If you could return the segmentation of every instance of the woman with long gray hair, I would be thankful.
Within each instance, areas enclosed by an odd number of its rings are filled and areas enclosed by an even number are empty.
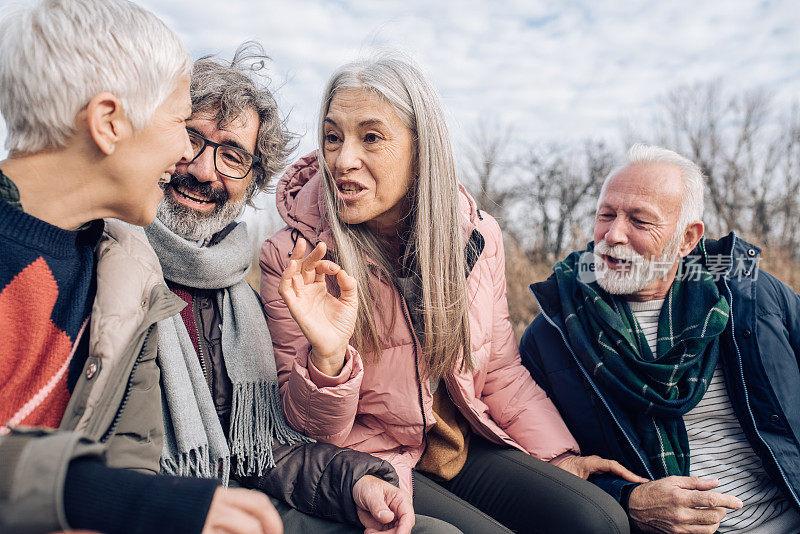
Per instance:
[[[507,311],[502,236],[495,219],[480,210],[458,181],[446,122],[435,91],[410,60],[388,55],[376,60],[346,64],[333,75],[323,95],[319,134],[320,152],[304,157],[287,172],[278,185],[276,202],[287,226],[265,242],[261,252],[261,296],[269,318],[285,413],[292,427],[316,439],[372,453],[389,461],[399,473],[402,487],[413,491],[416,512],[446,520],[465,532],[552,531],[585,532],[627,532],[627,518],[614,499],[582,479],[603,471],[635,481],[642,480],[615,462],[579,455],[578,446],[550,400],[521,364]]]

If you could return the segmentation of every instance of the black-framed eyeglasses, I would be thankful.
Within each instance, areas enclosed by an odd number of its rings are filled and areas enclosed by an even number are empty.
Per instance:
[[[189,130],[188,134],[194,155],[190,163],[196,160],[204,151],[208,146],[212,146],[214,150],[213,158],[216,171],[225,176],[234,179],[241,179],[247,176],[254,165],[260,162],[259,157],[240,148],[211,141],[196,132]]]

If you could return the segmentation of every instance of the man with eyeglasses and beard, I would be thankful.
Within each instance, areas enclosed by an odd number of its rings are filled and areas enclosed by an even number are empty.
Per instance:
[[[192,148],[192,159],[183,158],[166,185],[156,221],[144,230],[159,259],[170,290],[188,303],[181,313],[159,323],[158,359],[162,374],[166,438],[161,460],[163,472],[200,477],[215,477],[232,484],[260,490],[270,495],[283,521],[285,532],[358,532],[364,527],[408,534],[415,522],[410,496],[396,486],[398,478],[389,464],[370,455],[310,440],[289,427],[282,412],[271,339],[258,296],[244,279],[254,257],[244,223],[234,221],[246,204],[284,167],[291,139],[278,114],[277,105],[270,91],[256,84],[254,75],[267,59],[261,46],[253,42],[241,45],[229,65],[207,56],[195,62],[191,84],[192,114],[186,124]],[[448,532],[448,528],[424,517],[413,531]]]

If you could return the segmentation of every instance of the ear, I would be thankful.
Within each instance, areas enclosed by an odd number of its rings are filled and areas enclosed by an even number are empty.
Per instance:
[[[96,145],[105,155],[111,155],[115,151],[117,144],[131,134],[132,128],[124,112],[120,100],[110,92],[104,92],[98,94],[90,100],[86,108],[86,118],[89,134]]]
[[[682,258],[688,256],[695,248],[704,234],[704,223],[701,221],[695,221],[688,225],[684,232],[681,244],[679,251]]]

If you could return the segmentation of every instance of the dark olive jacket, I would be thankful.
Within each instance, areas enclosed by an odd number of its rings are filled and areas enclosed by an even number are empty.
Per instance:
[[[159,382],[160,372],[156,362],[157,337],[155,331],[157,322],[177,313],[185,305],[164,285],[160,266],[144,235],[117,221],[106,220],[104,233],[96,248],[97,288],[89,331],[89,353],[58,430],[14,428],[9,435],[0,436],[0,532],[47,532],[70,528],[64,505],[64,491],[68,468],[74,459],[92,456],[110,467],[124,468],[152,474],[158,473],[163,440],[163,428]],[[199,515],[205,516],[205,510],[197,510]]]

